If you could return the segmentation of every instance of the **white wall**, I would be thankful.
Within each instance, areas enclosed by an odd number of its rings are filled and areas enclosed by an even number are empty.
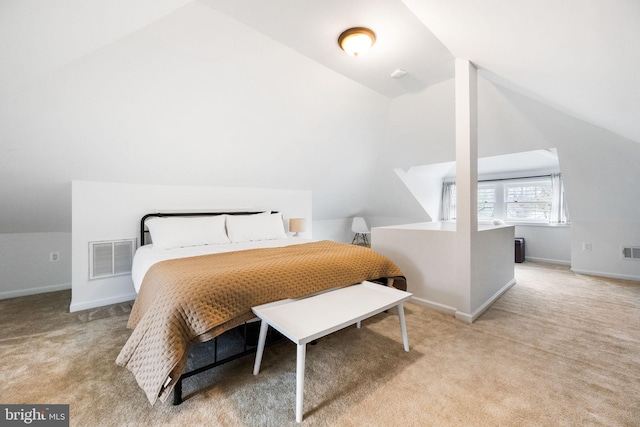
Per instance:
[[[458,281],[455,273],[457,260],[455,253],[456,246],[455,237],[455,231],[430,229],[429,226],[420,227],[421,224],[409,224],[400,226],[376,227],[372,230],[372,248],[378,252],[386,256],[396,263],[407,279],[408,291],[413,293],[414,302],[454,315],[461,305],[468,305],[469,295],[469,285]],[[435,226],[442,223],[429,223]]]
[[[572,221],[570,229],[518,228],[515,234],[521,234],[531,242],[527,247],[527,255],[537,259],[563,263],[569,261],[575,271],[598,275],[640,280],[640,262],[620,259],[620,245],[640,245],[640,199],[637,195],[636,183],[640,181],[640,145],[603,129],[567,115],[557,110],[498,86],[479,76],[479,88],[478,148],[480,158],[556,147],[567,195]],[[378,164],[407,169],[411,166],[455,161],[453,115],[453,79],[416,94],[393,100],[390,108],[387,132],[389,142],[385,157]],[[582,242],[592,243],[592,251],[582,251]],[[402,208],[414,212],[415,207],[409,203]],[[404,151],[394,156],[394,150]]]
[[[515,283],[514,277],[513,240],[514,230],[512,226],[495,227],[483,227],[474,240],[477,247],[474,252],[480,255],[473,259],[471,283],[462,281],[456,274],[461,268],[455,225],[450,223],[431,222],[383,227],[375,227],[372,231],[372,248],[395,262],[407,279],[408,291],[413,293],[412,301],[452,315],[466,322],[472,322],[502,294]]]
[[[627,245],[640,246],[640,199],[638,195],[637,184],[640,180],[640,145],[631,141],[623,140],[603,130],[596,129],[580,138],[580,144],[567,144],[561,148],[562,155],[570,160],[565,168],[572,173],[565,176],[565,182],[572,221],[571,229],[572,269],[577,272],[627,279],[640,280],[640,261],[621,259],[621,246]],[[583,243],[591,243],[591,250],[583,250]],[[561,158],[561,166],[565,166]]]
[[[399,178],[395,170],[399,168],[406,170],[414,166],[455,160],[455,146],[454,133],[455,129],[453,79],[429,87],[417,94],[408,94],[391,100],[388,113],[385,119],[385,144],[378,148],[375,160],[374,173],[370,178],[370,195],[367,201],[365,215],[411,218],[412,222],[429,221],[436,217],[430,211],[428,214]]]
[[[441,209],[441,195],[443,182],[443,178],[453,171],[455,172],[455,162],[447,162],[429,165],[423,165],[412,167],[405,171],[400,168],[394,169],[397,175],[420,204],[427,214],[430,221],[437,221],[442,220],[440,213]]]
[[[89,272],[88,243],[92,241],[127,239],[139,237],[139,222],[141,217],[147,213],[167,211],[276,210],[283,213],[284,218],[297,217],[312,219],[311,191],[197,186],[171,186],[74,181],[72,185],[73,215],[72,240],[72,301],[70,310],[75,311],[135,299],[135,293],[130,275],[88,281]],[[302,235],[313,237],[313,231],[312,227]]]
[[[123,22],[123,37],[112,43],[93,40],[91,49],[69,49],[75,53],[36,80],[22,79],[20,85],[3,86],[0,95],[0,199],[2,203],[0,230],[0,251],[11,254],[15,234],[26,233],[21,240],[31,242],[30,233],[71,232],[71,180],[168,185],[277,188],[312,191],[315,220],[340,221],[366,209],[378,146],[384,142],[383,131],[389,100],[196,1],[131,34]],[[22,262],[34,267],[17,270],[3,283],[23,290],[72,282],[70,264],[64,277],[42,283],[40,260],[37,250],[24,248]],[[342,233],[329,226],[328,236]]]
[[[571,266],[574,271],[597,275],[640,280],[640,262],[622,260],[620,256],[620,245],[640,243],[640,203],[635,186],[640,180],[640,145],[603,129],[563,114],[551,108],[485,82],[485,110],[487,115],[484,129],[489,142],[487,149],[491,154],[500,154],[506,148],[499,146],[498,141],[517,141],[516,146],[527,149],[556,147],[566,190],[571,220]],[[591,243],[592,251],[582,251],[582,242]]]
[[[70,274],[71,267],[71,233],[15,233],[11,234],[0,234],[0,299],[9,298],[72,288]],[[59,256],[57,261],[50,261],[51,252],[57,252]]]
[[[11,95],[0,96],[0,139],[3,145],[0,160],[0,198],[3,202],[0,233],[71,231],[70,181],[77,180],[175,185],[202,185],[301,189],[314,191],[314,216],[319,219],[345,218],[363,209],[368,199],[378,148],[384,141],[384,124],[390,100],[344,77],[199,2],[191,2],[162,19],[109,45],[60,66],[39,80],[15,89]]]
[[[515,237],[521,237],[525,239],[525,254],[526,260],[566,265],[571,265],[571,235],[572,227],[566,226],[523,225],[515,225]]]
[[[472,284],[470,290],[470,309],[468,313],[458,313],[457,317],[462,320],[473,322],[494,302],[515,283],[514,256],[514,226],[501,226],[497,227],[489,226],[480,226],[477,238],[472,241],[476,246],[473,252],[475,256],[472,259]]]

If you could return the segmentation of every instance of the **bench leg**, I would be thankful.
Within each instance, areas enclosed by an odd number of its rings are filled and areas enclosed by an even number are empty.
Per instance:
[[[399,318],[402,335],[404,347],[404,351],[409,352],[409,347],[408,338],[404,313],[403,303],[402,302],[397,306]]]
[[[303,410],[304,382],[305,367],[306,349],[306,344],[297,344],[297,354],[296,377],[296,422],[302,422]]]
[[[256,375],[259,373],[262,358],[265,346],[267,333],[268,329],[268,323],[264,320],[262,320],[260,330],[258,344],[254,366],[253,374]]]

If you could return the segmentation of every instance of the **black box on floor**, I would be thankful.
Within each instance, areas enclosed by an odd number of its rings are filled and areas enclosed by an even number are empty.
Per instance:
[[[525,243],[524,238],[515,238],[515,262],[517,263],[521,263],[525,261]]]

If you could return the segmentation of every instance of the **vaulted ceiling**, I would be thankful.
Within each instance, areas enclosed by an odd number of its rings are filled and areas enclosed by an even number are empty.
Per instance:
[[[453,57],[465,58],[476,64],[484,77],[583,120],[590,122],[635,141],[640,142],[640,18],[640,3],[636,0],[582,0],[578,1],[478,0],[326,0],[319,2],[292,0],[196,0],[233,18],[310,58],[390,98],[419,90],[453,76]],[[0,94],[6,94],[74,60],[136,31],[187,4],[190,0],[118,0],[106,2],[97,0],[16,1],[0,0]],[[336,39],[340,32],[352,26],[368,26],[377,33],[375,49],[357,59],[344,55],[337,46]],[[399,68],[409,72],[403,79],[391,79],[390,73]]]
[[[131,117],[126,117],[126,102],[138,120],[154,113],[177,125],[171,129],[183,139],[183,129],[189,130],[194,152],[213,150],[208,145],[214,131],[192,125],[205,126],[216,106],[217,91],[233,78],[233,86],[224,92],[239,110],[253,102],[258,113],[272,104],[255,104],[256,84],[287,83],[271,88],[277,99],[280,92],[321,79],[325,84],[308,96],[311,105],[320,90],[339,91],[326,110],[337,115],[350,96],[373,109],[368,119],[380,124],[385,105],[411,100],[409,96],[454,77],[454,58],[470,59],[480,70],[480,75],[497,84],[640,144],[640,4],[638,0],[527,1],[523,0],[334,0],[312,1],[290,0],[0,0],[0,232],[65,231],[70,227],[69,180],[137,180],[130,168],[114,169],[111,159],[121,160],[119,148],[130,162],[144,161],[149,141],[173,137],[158,133],[153,120],[130,126]],[[364,25],[377,33],[375,48],[360,58],[350,57],[339,49],[336,38],[345,28]],[[333,205],[326,219],[354,214],[342,207],[341,198],[349,199],[354,191],[340,187],[345,177],[337,174],[334,182],[312,185],[315,174],[305,170],[309,188]],[[321,115],[309,110],[292,135],[280,129],[274,140],[318,145],[309,126],[330,127],[335,121],[316,121]],[[156,86],[143,84],[151,77],[161,81],[167,71],[174,98],[196,69],[199,80],[177,99],[155,106]],[[358,146],[371,143],[373,130],[355,123],[353,139],[340,128],[316,138],[336,144],[334,150],[346,145],[335,138],[339,135]],[[203,179],[199,176],[180,183],[220,185],[218,177]],[[101,152],[106,160],[98,165],[83,161],[92,152]],[[252,61],[236,60],[257,42],[260,53],[251,52]],[[257,185],[240,174],[241,178],[224,185]],[[198,168],[166,178],[173,183],[176,176],[197,176]],[[271,181],[260,179],[260,185],[280,185],[280,174]],[[389,76],[397,68],[408,73],[399,80]],[[118,74],[133,66],[131,81]],[[287,108],[294,111],[301,98],[294,98]],[[173,162],[173,154],[167,149],[162,159]],[[162,50],[161,60],[154,61],[157,46]],[[342,99],[343,81],[350,87]],[[103,99],[113,102],[103,112]],[[335,168],[331,155],[324,162]],[[116,94],[111,98],[105,93],[116,88]],[[305,69],[289,70],[287,63]],[[146,100],[137,111],[138,99]],[[349,169],[348,177],[359,174]],[[271,64],[264,62],[276,54]],[[194,96],[197,103],[186,104]],[[251,120],[257,114],[246,112]]]
[[[574,116],[602,127],[640,143],[640,47],[640,3],[636,0],[531,1],[523,0],[461,0],[444,2],[439,0],[333,0],[313,3],[288,0],[259,1],[203,0],[206,4],[223,12],[309,57],[387,96],[392,97],[415,91],[453,76],[453,57],[471,60],[486,78]],[[336,42],[338,34],[351,26],[367,26],[377,33],[375,49],[357,59],[341,54]],[[390,73],[399,68],[409,73],[400,80],[390,79]]]

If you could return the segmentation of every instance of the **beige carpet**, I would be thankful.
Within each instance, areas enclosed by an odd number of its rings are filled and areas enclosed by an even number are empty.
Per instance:
[[[471,326],[446,315],[409,303],[406,310],[411,352],[404,353],[396,314],[381,314],[363,323],[363,329],[349,328],[322,339],[316,346],[308,346],[303,426],[640,426],[640,283],[610,280],[573,274],[565,267],[528,263],[516,266],[517,284]],[[295,345],[284,341],[266,349],[260,375],[252,376],[253,356],[245,357],[185,383],[185,402],[179,406],[159,403],[151,407],[130,373],[113,362],[129,334],[125,327],[130,304],[121,304],[82,313],[67,314],[70,292],[60,292],[0,301],[0,403],[70,403],[71,426],[278,426],[295,425]],[[193,358],[203,358],[203,348],[199,348]],[[194,394],[195,386],[205,388]]]

